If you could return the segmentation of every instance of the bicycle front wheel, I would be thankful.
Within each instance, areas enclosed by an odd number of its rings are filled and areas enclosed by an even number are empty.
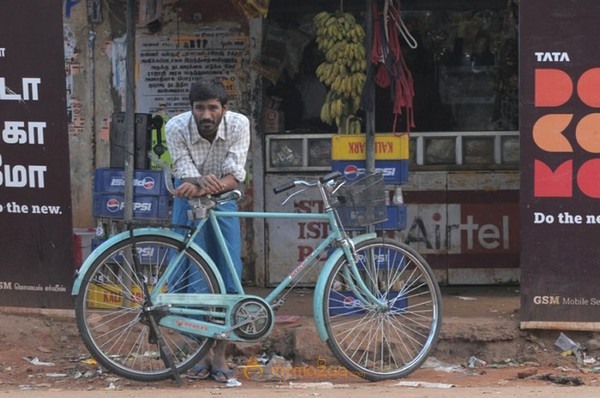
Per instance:
[[[356,244],[356,263],[358,272],[353,273],[345,256],[340,258],[330,273],[324,290],[323,313],[328,336],[327,343],[334,354],[349,370],[366,379],[374,381],[404,377],[416,370],[425,360],[435,344],[441,323],[441,295],[439,287],[427,262],[413,249],[402,243],[382,238],[376,238]]]
[[[212,270],[197,252],[185,251],[183,261],[168,265],[182,244],[177,239],[159,235],[142,235],[135,238],[135,254],[131,239],[126,239],[105,250],[90,267],[84,276],[79,293],[75,301],[75,312],[78,328],[86,347],[98,362],[113,373],[138,381],[157,381],[172,377],[172,371],[164,355],[170,355],[178,372],[184,372],[198,362],[211,347],[214,340],[186,334],[159,326],[164,345],[160,346],[155,332],[151,325],[150,314],[143,310],[143,306],[148,303],[143,284],[151,291],[153,286],[163,275],[169,265],[171,272],[164,290],[170,293],[220,293],[220,289]],[[139,272],[136,273],[133,258],[134,254],[138,256]],[[155,317],[156,324],[159,319]]]

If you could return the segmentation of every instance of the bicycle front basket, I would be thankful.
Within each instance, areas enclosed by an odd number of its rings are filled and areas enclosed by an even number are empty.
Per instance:
[[[383,176],[380,172],[364,174],[353,181],[348,181],[338,189],[331,201],[333,207],[335,207],[343,226],[348,228],[365,226],[380,223],[387,220],[387,213],[385,195],[385,189]]]

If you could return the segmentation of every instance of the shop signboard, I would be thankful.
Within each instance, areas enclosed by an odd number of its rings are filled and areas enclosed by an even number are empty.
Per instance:
[[[409,144],[409,138],[407,134],[398,134],[386,133],[384,134],[376,134],[374,144],[375,169],[382,172],[386,184],[403,184],[407,182],[408,178]],[[366,150],[366,140],[365,135],[353,135],[337,134],[332,137],[332,161],[331,166],[333,170],[339,171],[346,175],[364,172],[365,168]]]
[[[467,171],[411,171],[409,181],[403,188],[408,210],[405,230],[397,232],[396,237],[414,248],[425,257],[435,271],[439,282],[451,285],[475,285],[519,282],[519,272],[520,235],[519,226],[519,172],[513,171],[477,172]]]
[[[520,201],[521,229],[521,327],[527,328],[574,330],[600,330],[598,315],[600,293],[596,285],[600,275],[600,245],[596,242],[600,225],[600,143],[598,132],[600,121],[600,54],[597,50],[597,38],[600,34],[600,26],[597,22],[600,4],[597,0],[527,0],[520,3],[520,107],[521,178]]]
[[[70,290],[73,274],[73,246],[71,208],[69,157],[63,27],[63,0],[46,0],[42,6],[38,0],[1,1],[0,4],[0,101],[0,252],[2,259],[0,266],[0,306],[51,308],[72,308]]]
[[[308,256],[329,233],[329,227],[327,221],[315,219],[294,220],[277,218],[270,218],[265,220],[267,233],[266,253],[267,275],[267,282],[269,286],[273,286],[282,281],[300,263]],[[271,194],[265,195],[265,207],[268,212],[288,212],[314,214],[322,212],[323,208],[323,201],[317,189],[308,189],[284,204],[287,194],[273,195],[273,188],[295,179],[311,181],[315,180],[320,175],[300,174],[277,174],[273,173],[265,175],[265,191]],[[302,281],[302,285],[315,285],[319,271],[327,258],[320,258],[312,269],[308,270]]]

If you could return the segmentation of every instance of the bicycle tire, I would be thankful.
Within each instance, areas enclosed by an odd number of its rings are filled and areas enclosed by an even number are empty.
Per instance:
[[[323,317],[327,335],[327,344],[338,360],[350,371],[368,380],[375,381],[405,377],[416,370],[425,360],[435,345],[441,325],[442,302],[440,290],[430,266],[415,250],[403,243],[383,238],[373,238],[356,245],[357,261],[360,276],[365,283],[367,289],[351,288],[357,285],[357,278],[351,274],[345,255],[339,259],[327,277],[323,300]],[[363,302],[357,295],[362,297],[368,288],[378,299],[387,301],[387,307],[382,309],[371,302]]]
[[[106,249],[90,267],[83,278],[80,290],[75,300],[75,313],[78,328],[84,344],[94,358],[110,372],[137,381],[158,381],[173,377],[173,371],[161,357],[161,353],[167,352],[172,356],[177,373],[183,373],[197,363],[208,351],[215,342],[211,339],[188,335],[159,325],[164,343],[162,352],[149,325],[149,321],[141,309],[147,298],[141,288],[141,279],[133,272],[131,239],[125,239]],[[213,271],[202,256],[195,251],[185,251],[186,269],[182,266],[169,281],[168,291],[172,293],[187,292],[220,293],[220,289]],[[162,276],[172,255],[180,250],[181,241],[166,236],[147,234],[136,237],[135,243],[143,271],[151,283]]]

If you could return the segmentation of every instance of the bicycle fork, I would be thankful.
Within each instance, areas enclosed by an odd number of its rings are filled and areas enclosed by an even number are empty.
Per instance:
[[[388,308],[387,302],[376,297],[373,293],[373,291],[377,291],[377,286],[367,286],[367,282],[371,285],[372,281],[365,282],[364,278],[359,272],[358,261],[360,260],[353,243],[351,240],[346,238],[343,241],[341,246],[345,256],[348,261],[342,273],[347,282],[348,288],[365,307],[377,306],[380,310],[384,310]],[[372,253],[368,253],[366,258],[362,259],[365,265],[374,264],[375,260]]]

